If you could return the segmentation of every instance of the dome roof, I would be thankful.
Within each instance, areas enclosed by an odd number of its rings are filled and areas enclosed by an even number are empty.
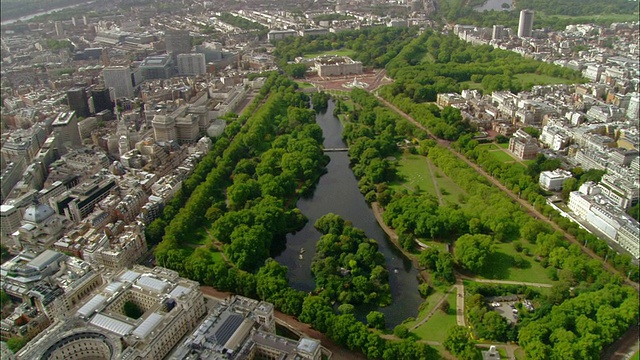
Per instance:
[[[34,204],[28,207],[25,212],[23,219],[25,221],[33,223],[40,223],[47,219],[55,213],[53,209],[49,206],[45,204],[39,204]]]

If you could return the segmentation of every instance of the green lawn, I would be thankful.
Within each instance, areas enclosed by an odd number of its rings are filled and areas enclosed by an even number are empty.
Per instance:
[[[211,257],[213,261],[217,263],[219,262],[223,262],[224,260],[221,252],[212,250],[211,253]]]
[[[439,310],[438,309],[427,322],[416,329],[412,332],[414,333],[423,340],[442,342],[445,340],[449,328],[456,326],[456,293],[455,291],[448,295],[447,300],[450,304],[450,308],[446,314]]]
[[[433,165],[434,171],[434,175],[438,184],[440,191],[445,203],[451,205],[456,204],[460,204],[460,195],[462,194],[466,195],[466,192],[462,189],[454,182],[443,173],[441,169],[438,168]]]
[[[187,242],[188,244],[199,245],[205,245],[210,243],[211,241],[210,237],[205,228],[201,226],[193,230]]]
[[[297,81],[295,82],[299,85],[297,86],[302,89],[307,88],[313,88],[315,87],[311,84],[306,82]]]
[[[421,239],[420,240],[421,242],[429,246],[430,247],[432,247],[442,251],[446,251],[446,244],[441,242],[431,240]]]
[[[490,151],[490,155],[495,159],[499,161],[505,163],[510,162],[514,162],[517,160],[509,154],[508,154],[504,151],[500,150],[496,150],[494,151]]]
[[[482,90],[483,90],[483,87],[481,83],[474,82],[469,80],[469,81],[460,82],[461,87],[464,87],[462,86],[467,85],[469,89]]]
[[[497,243],[495,246],[496,252],[488,259],[487,264],[478,275],[484,278],[491,279],[517,281],[538,283],[553,284],[547,275],[547,270],[534,260],[533,256],[526,256],[516,251],[512,243]],[[513,266],[514,256],[522,256],[525,260],[525,264],[523,268],[517,268]],[[529,249],[529,253],[533,255],[533,245],[522,242],[522,246]]]
[[[434,288],[435,292],[428,296],[425,300],[421,305],[419,311],[419,313],[414,321],[407,321],[403,323],[407,328],[411,328],[419,322],[426,317],[426,316],[435,306],[442,298],[445,294],[446,290]]]
[[[515,79],[519,80],[522,85],[528,83],[532,83],[535,85],[558,84],[564,83],[569,84],[575,83],[573,81],[561,78],[551,76],[532,73],[526,73],[524,74],[518,74],[514,75]]]
[[[502,144],[497,144],[497,146],[501,147],[499,148],[507,149],[509,148],[509,144],[507,143],[500,143]]]
[[[639,15],[637,12],[632,14],[605,14],[601,15],[581,16],[557,15],[553,15],[539,14],[545,18],[549,17],[553,17],[561,19],[565,19],[569,18],[572,19],[577,20],[577,23],[590,23],[600,21],[612,23],[615,22],[626,22],[637,21]]]
[[[400,181],[395,181],[390,184],[395,190],[406,189],[413,192],[417,185],[421,191],[436,197],[436,193],[427,162],[425,156],[410,154],[403,154],[398,161],[397,173]]]
[[[320,52],[305,54],[304,57],[307,58],[314,58],[323,55],[328,55],[345,56],[352,57],[357,53],[354,51],[349,49],[343,48],[342,49],[326,51],[324,52]]]

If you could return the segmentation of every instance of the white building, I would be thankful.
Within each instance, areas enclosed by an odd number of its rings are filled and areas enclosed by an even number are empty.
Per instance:
[[[106,89],[107,88],[112,89],[114,98],[131,98],[134,94],[132,75],[132,71],[129,67],[121,66],[114,66],[103,69],[103,76]]]
[[[601,193],[602,189],[591,181],[582,185],[578,191],[571,192],[568,207],[577,217],[595,228],[610,240],[618,244],[626,250],[637,260],[640,256],[640,223],[628,215],[620,208],[611,204],[610,200]]]
[[[539,138],[540,142],[545,145],[549,148],[553,150],[558,151],[569,145],[570,139],[568,134],[560,128],[555,126],[546,125],[543,128]]]
[[[534,17],[534,11],[532,10],[525,9],[520,12],[518,31],[518,37],[522,38],[525,37],[531,37],[532,33]]]
[[[206,73],[206,69],[205,54],[201,53],[193,53],[189,54],[181,54],[177,55],[177,62],[179,75],[184,76],[192,76],[204,74]]]
[[[542,188],[547,191],[560,191],[565,181],[572,177],[571,172],[561,169],[557,169],[552,171],[544,171],[540,173],[539,183]]]

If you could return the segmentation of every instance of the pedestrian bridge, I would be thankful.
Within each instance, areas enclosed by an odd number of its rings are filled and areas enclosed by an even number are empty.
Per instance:
[[[324,147],[323,152],[346,152],[350,149],[345,147],[346,148],[325,148]]]

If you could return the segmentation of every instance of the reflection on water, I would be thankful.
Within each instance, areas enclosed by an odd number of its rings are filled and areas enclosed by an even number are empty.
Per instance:
[[[415,317],[418,313],[418,308],[422,301],[417,290],[418,284],[418,272],[394,245],[388,241],[386,235],[377,223],[372,211],[364,200],[364,196],[359,192],[358,183],[349,166],[348,154],[344,152],[327,153],[332,158],[327,168],[327,173],[321,177],[312,197],[300,199],[296,205],[310,220],[300,232],[287,235],[286,247],[275,259],[288,267],[291,286],[302,291],[312,291],[315,287],[310,267],[315,253],[316,243],[321,235],[313,226],[316,220],[327,213],[334,213],[353,223],[354,226],[364,230],[367,236],[378,241],[380,252],[384,254],[389,275],[393,301],[391,305],[377,310],[385,313],[388,327],[393,327],[409,317]],[[316,118],[317,122],[322,128],[325,139],[324,144],[325,148],[346,147],[341,137],[342,125],[332,114],[335,105],[332,100],[326,113],[318,114]],[[372,308],[360,307],[357,312],[362,319]],[[306,251],[300,260],[300,254],[302,247]]]

